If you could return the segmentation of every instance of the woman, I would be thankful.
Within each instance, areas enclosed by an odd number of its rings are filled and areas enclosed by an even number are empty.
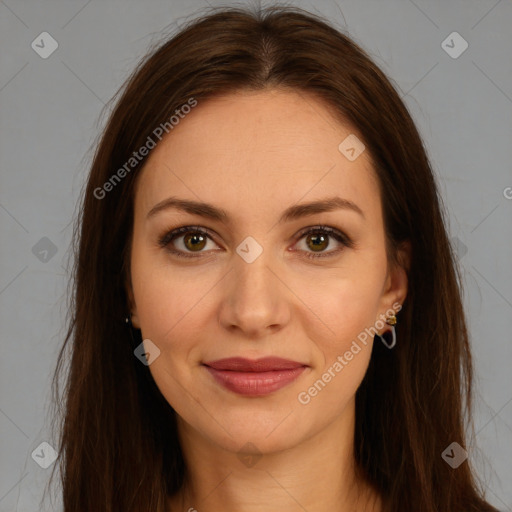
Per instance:
[[[71,359],[62,412],[61,465],[64,511],[214,511],[323,510],[391,512],[493,511],[477,485],[467,457],[463,411],[471,412],[472,364],[457,275],[431,168],[416,127],[390,82],[364,51],[321,19],[301,10],[275,7],[257,13],[227,8],[196,20],[146,58],[125,84],[97,149],[84,196],[78,229],[72,322],[57,367],[55,385],[68,347]]]

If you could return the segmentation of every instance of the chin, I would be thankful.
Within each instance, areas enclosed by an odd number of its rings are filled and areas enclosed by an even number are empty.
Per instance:
[[[225,450],[238,454],[243,447],[250,443],[249,448],[262,454],[268,454],[289,449],[299,444],[312,435],[312,430],[316,430],[300,413],[305,413],[298,408],[294,409],[283,405],[279,407],[260,404],[260,409],[246,405],[245,407],[228,406],[224,405],[222,409],[216,409],[223,412],[213,418],[201,408],[199,415],[190,416],[191,408],[184,408],[182,417],[178,409],[179,422],[184,430],[192,429],[200,433],[207,442],[215,444]]]

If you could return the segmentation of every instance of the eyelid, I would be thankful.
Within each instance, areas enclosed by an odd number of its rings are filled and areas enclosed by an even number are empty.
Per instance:
[[[313,251],[303,251],[306,258],[313,259],[319,259],[333,257],[337,255],[346,248],[354,248],[355,245],[352,239],[342,231],[336,228],[321,224],[310,226],[303,229],[296,235],[298,239],[296,243],[300,242],[306,235],[315,233],[326,234],[329,238],[334,238],[343,247],[336,249],[324,251],[316,253]],[[302,251],[293,250],[293,252],[300,252]]]
[[[190,232],[197,232],[205,235],[211,238],[212,231],[206,228],[196,225],[188,225],[166,230],[163,236],[159,237],[158,244],[163,247],[167,246],[170,242],[181,235],[186,234]]]
[[[218,245],[212,236],[212,232],[217,236],[215,232],[207,228],[196,225],[186,225],[175,228],[172,228],[165,231],[163,236],[159,237],[158,242],[159,247],[163,248],[172,254],[186,258],[196,258],[206,256],[212,251],[200,251],[196,253],[170,249],[169,246],[172,241],[188,233],[199,233],[205,236]],[[328,237],[333,238],[340,244],[348,248],[353,248],[355,244],[343,231],[333,227],[321,224],[317,224],[303,228],[293,238],[297,239],[294,245],[301,241],[304,236],[315,233],[326,234]],[[326,258],[336,255],[345,248],[333,250],[315,253],[314,251],[303,251],[292,249],[291,252],[306,252],[305,257],[316,259]]]

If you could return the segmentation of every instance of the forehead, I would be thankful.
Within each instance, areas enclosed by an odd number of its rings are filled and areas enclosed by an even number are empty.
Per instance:
[[[290,204],[337,194],[349,200],[367,203],[367,209],[378,203],[378,187],[370,156],[366,150],[352,162],[338,146],[349,137],[363,139],[352,126],[337,119],[330,112],[330,107],[316,97],[300,92],[273,89],[260,92],[238,92],[201,101],[158,143],[149,156],[137,184],[136,207],[146,212],[156,203],[171,195],[241,208],[244,206],[260,212],[276,207],[278,212]]]

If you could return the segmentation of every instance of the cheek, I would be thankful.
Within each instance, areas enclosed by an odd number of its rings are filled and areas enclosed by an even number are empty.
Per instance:
[[[304,301],[316,315],[309,315],[309,322],[304,322],[303,326],[309,339],[314,340],[316,347],[315,368],[302,395],[298,399],[300,403],[305,403],[310,399],[313,409],[326,412],[332,420],[351,400],[364,377],[371,357],[374,333],[370,330],[381,312],[379,308],[386,270],[386,259],[376,252],[370,256],[354,255],[343,267],[315,281],[315,286],[308,286],[304,280],[299,292]]]
[[[211,327],[216,324],[214,297],[217,288],[222,285],[222,276],[206,268],[202,271],[196,267],[176,268],[146,251],[133,257],[132,280],[143,339],[150,339],[160,350],[159,357],[148,367],[157,386],[167,401],[181,415],[194,423],[204,421],[198,411],[190,407],[191,403],[199,399],[196,376],[199,361],[204,360],[204,351],[209,341],[219,340],[219,336]],[[193,417],[196,413],[200,415],[194,421]]]
[[[307,411],[311,418],[322,417],[317,423],[328,422],[335,419],[353,398],[365,375],[371,356],[374,334],[369,329],[374,326],[378,310],[380,294],[380,281],[376,272],[372,277],[368,273],[365,278],[353,276],[325,283],[322,294],[310,295],[305,301],[315,311],[317,319],[305,326],[308,338],[315,341],[316,346],[313,371],[310,378],[297,397],[298,402],[307,406]]]
[[[186,283],[176,279],[170,280],[158,279],[154,281],[147,279],[141,285],[140,289],[142,300],[137,305],[143,336],[150,339],[156,343],[162,351],[172,348],[174,355],[179,351],[193,349],[193,346],[188,347],[192,340],[199,339],[205,335],[204,331],[201,327],[205,318],[209,314],[206,309],[208,301],[204,288],[191,286],[195,284],[200,284],[198,279]],[[217,280],[207,283],[206,290],[212,287]]]
[[[385,262],[375,254],[372,258],[353,254],[340,268],[311,269],[307,272],[289,272],[284,280],[289,282],[298,300],[289,296],[289,292],[282,291],[281,300],[290,302],[292,316],[297,315],[295,320],[302,323],[305,331],[309,331],[313,340],[322,340],[327,347],[332,346],[337,350],[341,349],[367,327],[374,325],[378,312],[379,302],[385,275]],[[208,316],[215,317],[215,308],[220,305],[211,302],[220,299],[215,287],[222,286],[222,273],[212,271],[211,266],[174,268],[163,260],[155,257],[148,251],[139,250],[132,253],[132,280],[139,319],[143,327],[143,336],[161,343],[186,343],[186,339],[193,339],[194,330],[208,322]]]
[[[364,375],[370,358],[373,339],[373,335],[365,330],[374,325],[378,307],[378,295],[372,287],[363,287],[361,282],[355,283],[351,279],[344,282],[338,282],[336,289],[331,290],[328,301],[318,302],[316,306],[319,311],[318,317],[327,318],[324,322],[332,332],[324,330],[329,334],[321,337],[313,333],[314,329],[310,328],[309,336],[316,341],[319,352],[318,365],[315,373],[321,374],[321,380],[329,383],[332,393],[325,393],[325,399],[331,399],[338,404],[355,392]]]
[[[205,317],[208,297],[207,292],[219,279],[207,274],[191,278],[192,273],[173,268],[149,252],[141,251],[132,253],[132,281],[139,321],[141,325],[143,339],[150,339],[160,350],[159,357],[150,365],[149,369],[159,389],[172,406],[179,409],[190,405],[187,390],[194,389],[194,383],[191,379],[189,364],[183,364],[197,356],[195,342],[204,337],[205,333],[200,320]]]
[[[195,270],[191,267],[181,269],[172,267],[161,254],[142,247],[143,241],[133,246],[141,248],[133,250],[131,264],[132,282],[138,316],[142,327],[144,337],[156,340],[165,343],[167,339],[173,336],[175,332],[186,327],[187,321],[190,326],[190,316],[195,314],[196,309],[201,307],[202,302],[210,289],[218,279],[212,275]]]
[[[309,314],[309,319],[314,321],[303,324],[305,329],[320,329],[315,337],[312,333],[312,339],[319,339],[324,340],[324,345],[326,349],[340,350],[365,329],[374,325],[381,311],[379,310],[386,272],[385,263],[374,257],[371,262],[354,255],[351,262],[347,262],[343,267],[332,271],[317,272],[309,278],[303,277],[296,281],[294,291],[314,314]]]

